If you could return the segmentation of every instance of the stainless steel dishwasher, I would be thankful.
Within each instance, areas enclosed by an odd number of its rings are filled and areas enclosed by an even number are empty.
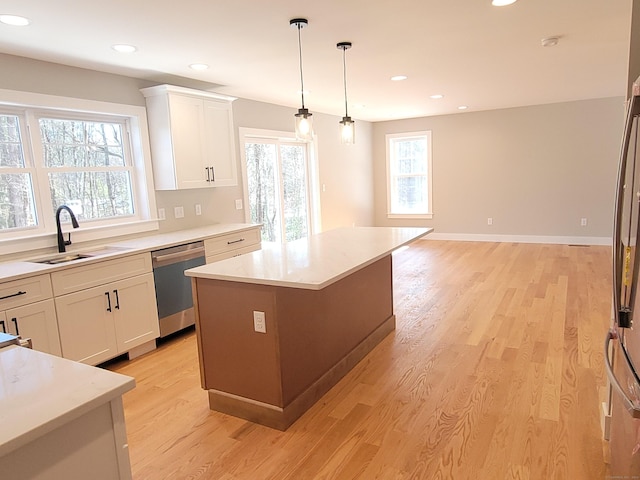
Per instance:
[[[163,337],[194,324],[195,318],[192,296],[191,279],[183,274],[185,270],[205,264],[205,256],[204,243],[201,241],[172,247],[151,252],[160,330],[160,336]]]

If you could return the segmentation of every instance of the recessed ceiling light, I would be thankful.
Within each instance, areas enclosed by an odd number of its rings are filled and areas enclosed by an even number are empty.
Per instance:
[[[430,96],[431,99],[440,99],[444,98],[444,95],[440,94],[435,94]]]
[[[122,44],[115,44],[117,45],[112,45],[112,49],[120,53],[132,53],[136,51],[137,49],[136,47],[132,45]]]
[[[518,0],[492,0],[492,5],[495,6],[506,6],[514,3]]]
[[[461,110],[465,110],[469,107],[465,105],[462,105],[457,107],[459,108],[457,109]]]
[[[408,77],[405,75],[395,75],[397,76],[392,76],[391,79],[393,81],[399,81],[406,80]]]
[[[200,63],[196,63],[189,65],[190,66],[188,67],[194,70],[207,70],[209,67],[209,65]]]
[[[8,25],[17,26],[26,26],[30,24],[30,20],[28,18],[16,15],[2,14],[0,17],[0,22]]]

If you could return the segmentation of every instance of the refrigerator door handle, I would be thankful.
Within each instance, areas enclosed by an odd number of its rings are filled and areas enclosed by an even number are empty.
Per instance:
[[[618,338],[615,330],[609,330],[606,337],[604,347],[604,356],[607,375],[611,384],[620,396],[622,400],[626,410],[630,413],[633,418],[640,418],[640,406],[636,405],[628,396],[620,384],[614,373],[609,354],[610,349],[609,348],[611,340]]]

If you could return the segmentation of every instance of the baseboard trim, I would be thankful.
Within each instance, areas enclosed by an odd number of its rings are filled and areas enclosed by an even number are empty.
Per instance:
[[[587,245],[593,245],[612,246],[612,237],[562,236],[542,236],[534,235],[482,234],[441,233],[434,232],[421,238],[424,240],[444,240],[465,241],[488,242],[511,243],[527,243],[550,244]]]
[[[238,417],[279,430],[284,431],[289,427],[345,376],[350,371],[390,333],[395,329],[395,315],[391,315],[381,325],[322,376],[291,402],[283,408],[260,402],[247,398],[212,389],[208,390],[209,402],[210,409]]]

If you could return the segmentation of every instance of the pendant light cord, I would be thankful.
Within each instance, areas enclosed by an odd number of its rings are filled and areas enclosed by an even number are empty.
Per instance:
[[[298,32],[299,54],[300,75],[301,79],[301,97],[302,109],[304,109],[304,90],[303,71],[302,60],[301,37],[301,24],[299,23],[297,24]]]
[[[346,64],[346,47],[342,47],[343,53],[343,72],[344,86],[345,108],[345,117],[348,117],[348,112],[347,91],[347,85]]]

